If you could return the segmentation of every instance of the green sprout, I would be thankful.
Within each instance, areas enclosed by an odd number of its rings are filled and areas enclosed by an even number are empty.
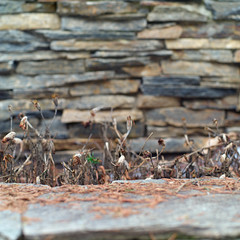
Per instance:
[[[89,153],[91,154],[88,154],[87,158],[86,158],[89,163],[91,163],[95,164],[99,163],[99,159],[95,158],[93,153]]]

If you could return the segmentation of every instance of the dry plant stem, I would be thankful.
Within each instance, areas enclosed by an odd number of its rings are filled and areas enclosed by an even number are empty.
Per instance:
[[[16,173],[16,177],[17,176],[21,173],[24,168],[28,163],[29,161],[30,163],[31,158],[31,154],[30,154],[25,161],[21,166]]]

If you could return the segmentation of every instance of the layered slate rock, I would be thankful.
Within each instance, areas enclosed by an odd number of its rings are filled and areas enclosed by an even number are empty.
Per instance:
[[[137,37],[140,39],[175,39],[180,37],[183,31],[181,26],[175,25],[177,26],[171,26],[163,28],[158,29],[157,27],[149,29],[145,29],[142,31],[138,33]]]
[[[172,59],[175,60],[183,60],[192,61],[190,60],[197,61],[210,61],[222,63],[232,63],[233,61],[233,55],[231,51],[232,50],[213,50],[201,49],[199,50],[187,50],[173,51]]]
[[[138,80],[113,80],[109,81],[105,81],[98,84],[94,83],[81,84],[81,86],[76,86],[72,88],[70,88],[70,95],[73,96],[91,95],[102,94],[128,94],[137,93],[140,85],[140,81]]]
[[[131,12],[132,13],[137,12],[138,8],[137,5],[134,5],[124,1],[99,1],[91,2],[77,1],[74,1],[70,2],[58,2],[57,8],[57,12],[62,15],[72,15],[81,16],[92,17],[101,15],[106,14],[114,14],[127,13]]]
[[[203,76],[221,76],[238,77],[239,75],[239,68],[235,66],[222,64],[213,63],[201,62],[180,61],[162,61],[162,66],[163,72],[164,74],[181,75]]]
[[[204,0],[205,3],[207,8],[212,11],[214,20],[215,19],[227,19],[240,20],[240,13],[239,2],[237,1],[224,1],[208,0]]]
[[[240,41],[236,40],[228,39],[197,39],[185,38],[181,38],[183,39],[173,40],[166,40],[166,45],[168,49],[239,49],[240,47]]]
[[[186,126],[191,127],[202,127],[209,126],[213,124],[213,119],[217,119],[220,127],[221,126],[222,126],[224,122],[224,111],[213,110],[197,111],[190,110],[183,107],[171,107],[173,108],[169,108],[157,109],[151,110],[146,113],[146,120],[148,125],[159,126],[164,126],[169,125],[179,127],[183,127],[186,121]]]
[[[42,50],[44,51],[37,51],[26,53],[1,53],[0,58],[0,62],[13,61],[28,61],[32,60],[35,61],[41,60],[64,59],[71,60],[78,59],[82,59],[89,58],[90,56],[90,54],[85,52],[76,52],[72,53],[64,52],[57,52],[46,50]]]
[[[217,22],[206,22],[208,23],[198,25],[188,24],[189,25],[184,25],[183,29],[182,38],[216,38],[218,39],[225,38],[240,39],[240,24],[237,22],[221,22],[221,25]]]
[[[23,1],[14,1],[2,0],[0,4],[0,14],[10,14],[23,13],[30,12],[49,13],[53,13],[56,11],[55,4],[53,3],[30,3],[26,3]]]
[[[148,21],[153,22],[160,21],[158,22],[175,21],[182,21],[201,22],[206,22],[211,15],[205,8],[199,5],[193,5],[195,4],[189,5],[187,6],[183,4],[173,3],[167,3],[161,4],[161,2],[158,6],[154,7],[153,11],[149,13],[148,17]]]
[[[0,63],[0,74],[11,74],[9,73],[13,72],[14,68],[14,63],[12,61],[8,61],[10,62]]]
[[[144,119],[142,111],[136,110],[115,110],[111,113],[110,111],[102,111],[98,112],[94,118],[96,122],[112,122],[112,118],[116,118],[117,122],[126,122],[128,116],[131,116],[132,120],[136,121],[138,120],[142,120]],[[84,122],[88,121],[91,117],[90,111],[83,111],[71,109],[65,109],[63,113],[61,121],[64,123]]]
[[[18,66],[16,71],[20,74],[27,75],[36,75],[44,73],[47,74],[63,74],[70,73],[68,74],[75,73],[80,73],[84,72],[84,62],[81,60],[68,61],[66,60],[56,60],[52,61],[51,60],[47,61],[35,61],[37,62],[31,61],[21,62]]]
[[[66,17],[62,17],[61,20],[62,25],[62,29],[66,30],[77,31],[84,31],[88,30],[88,32],[103,31],[134,31],[134,32],[143,30],[146,26],[147,23],[145,19],[140,19],[128,21],[115,21],[115,22],[108,20],[98,21],[90,20],[86,20],[78,18]]]
[[[61,30],[52,31],[50,30],[36,30],[37,34],[45,37],[46,39],[51,40],[65,40],[70,39],[89,40],[96,40],[94,39],[103,40],[107,40],[126,39],[135,39],[135,33],[133,32],[110,31],[102,31],[98,30],[91,32],[85,30],[82,32],[69,31]]]
[[[51,49],[52,49],[56,51],[71,51],[88,50],[92,51],[93,50],[97,50],[99,49],[109,51],[139,51],[143,49],[146,51],[157,50],[163,48],[163,43],[159,41],[153,40],[149,41],[145,41],[141,40],[135,41],[120,40],[116,41],[85,41],[70,40],[66,41],[53,41],[51,44]]]
[[[23,14],[11,15],[4,15],[0,16],[0,30],[20,29],[21,30],[42,29],[59,29],[60,27],[60,21],[59,17],[55,14],[41,13],[21,13]]]

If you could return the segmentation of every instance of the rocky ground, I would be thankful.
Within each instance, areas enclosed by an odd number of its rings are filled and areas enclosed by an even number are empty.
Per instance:
[[[238,179],[219,179],[207,178],[205,179],[184,179],[180,180],[174,179],[126,181],[117,181],[107,185],[69,186],[69,185],[53,188],[41,185],[13,184],[0,184],[0,239],[80,239],[167,239],[171,240],[178,239],[239,239],[240,235],[240,183]]]

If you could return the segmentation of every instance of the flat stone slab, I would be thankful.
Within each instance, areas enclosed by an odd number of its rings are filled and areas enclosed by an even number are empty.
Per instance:
[[[125,239],[167,239],[172,236],[183,239],[195,238],[193,239],[227,239],[240,237],[240,183],[238,179],[210,179],[173,179],[122,181],[115,181],[111,184],[102,185],[72,186],[68,185],[52,188],[43,186],[20,184],[0,184],[0,209],[6,208],[0,214],[0,223],[5,218],[5,226],[10,225],[18,226],[20,213],[22,217],[22,230],[22,234],[23,239]],[[0,229],[0,238],[7,239],[17,239],[19,235],[5,235],[3,225]],[[18,219],[18,225],[12,224],[13,218]]]

